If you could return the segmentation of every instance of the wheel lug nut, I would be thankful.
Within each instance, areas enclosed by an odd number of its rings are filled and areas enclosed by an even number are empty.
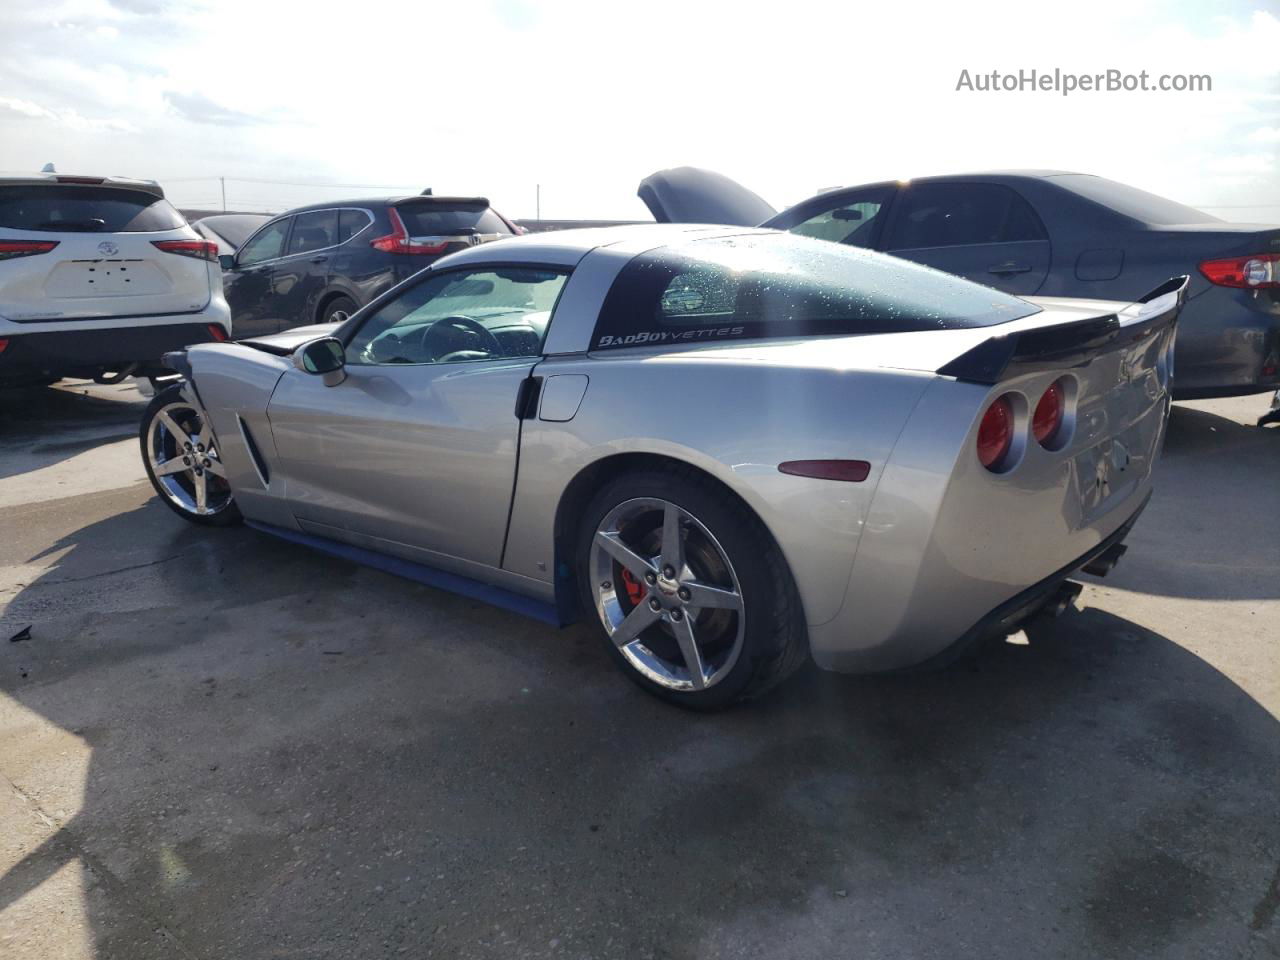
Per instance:
[[[661,610],[661,604],[659,600],[655,598],[651,598],[649,602],[649,608],[655,612]]]
[[[656,584],[657,577],[655,573],[651,571],[645,573],[644,578],[647,583],[651,585]]]
[[[686,602],[691,599],[691,592],[687,588],[681,587],[678,592],[678,595],[681,600]]]
[[[673,579],[675,576],[675,571],[673,567],[668,565],[663,568],[663,572],[664,576],[668,579]]]
[[[672,621],[678,622],[683,619],[683,614],[681,610],[677,609],[673,609],[670,613],[670,617]]]
[[[601,589],[606,590],[612,589],[612,584],[610,580],[606,580],[601,583]]]
[[[197,444],[196,448],[198,452],[199,452],[203,453],[205,449],[203,444]]]
[[[183,461],[184,465],[190,466],[192,462],[190,456],[183,456]]]

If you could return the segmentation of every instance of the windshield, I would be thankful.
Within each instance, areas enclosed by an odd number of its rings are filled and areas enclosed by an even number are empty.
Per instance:
[[[763,233],[690,242],[639,256],[620,272],[604,304],[593,342],[595,348],[614,348],[649,343],[772,337],[825,336],[980,327],[1002,323],[1039,312],[1039,307],[1003,293],[902,259],[786,233]]]
[[[69,232],[104,232],[111,233],[165,231],[182,227],[186,222],[182,215],[164,199],[146,191],[109,187],[61,185],[0,185],[0,227],[30,231]]]

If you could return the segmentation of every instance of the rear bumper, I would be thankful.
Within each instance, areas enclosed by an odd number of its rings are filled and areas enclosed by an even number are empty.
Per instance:
[[[1041,611],[1049,600],[1053,598],[1062,583],[1096,559],[1124,541],[1150,500],[1149,492],[1134,513],[1111,535],[1072,562],[996,607],[983,617],[948,647],[918,665],[917,669],[929,669],[947,665],[982,643],[1007,636],[1019,629],[1021,625]]]
[[[119,372],[136,363],[138,373],[166,372],[159,362],[164,353],[193,344],[215,340],[207,317],[197,322],[109,328],[104,327],[29,333],[4,333],[8,345],[0,354],[0,383],[16,383],[72,376],[90,377],[106,372]]]
[[[1016,470],[992,477],[971,453],[977,417],[987,395],[966,398],[967,385],[941,382],[923,396],[879,483],[859,543],[844,602],[835,617],[823,622],[809,621],[810,648],[817,666],[838,672],[867,673],[901,670],[946,657],[948,648],[1033,612],[1068,575],[1123,538],[1149,495],[1169,407],[1168,394],[1153,387],[1150,377],[1139,377],[1105,403],[1078,409],[1075,437],[1061,451],[1027,448]],[[1108,380],[1116,376],[1119,355],[1109,355],[1085,373]],[[1019,385],[1022,393],[1037,397],[1047,383],[1041,376]]]

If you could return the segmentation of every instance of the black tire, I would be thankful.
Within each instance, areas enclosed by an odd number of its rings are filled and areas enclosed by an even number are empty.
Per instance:
[[[344,296],[337,296],[326,303],[319,322],[323,323],[342,322],[358,309],[358,305],[351,298]],[[341,316],[335,317],[335,313]]]
[[[604,484],[582,513],[574,549],[583,615],[595,623],[611,655],[631,680],[658,698],[691,710],[708,711],[722,709],[737,701],[758,697],[786,679],[809,659],[809,647],[801,602],[789,569],[775,541],[755,514],[718,484],[692,468],[674,466],[621,475]],[[643,675],[613,642],[596,605],[597,590],[592,565],[592,552],[596,531],[614,509],[631,500],[653,498],[675,504],[709,531],[728,560],[740,586],[745,626],[741,650],[731,668],[712,685],[700,690],[674,690]]]
[[[149,479],[160,501],[185,520],[198,525],[223,527],[237,524],[242,521],[242,515],[228,491],[228,499],[225,506],[215,512],[203,514],[181,507],[172,497],[153,470],[150,445],[152,424],[162,409],[186,402],[181,393],[183,383],[176,383],[157,393],[150,401],[143,415],[139,431],[139,437],[142,459]]]

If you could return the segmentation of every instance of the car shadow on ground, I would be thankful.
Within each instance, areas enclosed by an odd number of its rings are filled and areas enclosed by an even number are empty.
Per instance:
[[[136,437],[146,398],[122,387],[114,390],[86,383],[67,382],[56,388],[0,389],[0,449],[12,452],[0,464],[0,480],[54,464],[109,443]]]
[[[4,621],[33,620],[33,639],[0,648],[0,689],[23,711],[12,735],[37,740],[49,725],[89,747],[77,811],[0,880],[0,912],[70,861],[84,866],[85,901],[99,958],[464,956],[769,957],[1275,956],[1280,898],[1280,722],[1228,677],[1168,639],[1100,609],[1033,626],[1027,645],[996,644],[969,662],[933,675],[853,679],[808,670],[765,700],[717,715],[694,716],[650,699],[620,677],[592,629],[559,630],[241,530],[194,531],[154,502],[69,532],[39,552],[57,561],[13,599]],[[146,530],[144,555],[113,552]],[[55,801],[18,781],[32,803]]]
[[[1156,494],[1126,542],[1130,548],[1124,559],[1105,580],[1083,579],[1132,592],[1186,599],[1233,600],[1275,599],[1280,592],[1280,431],[1247,426],[1205,410],[1174,404],[1161,461],[1156,465]]]

